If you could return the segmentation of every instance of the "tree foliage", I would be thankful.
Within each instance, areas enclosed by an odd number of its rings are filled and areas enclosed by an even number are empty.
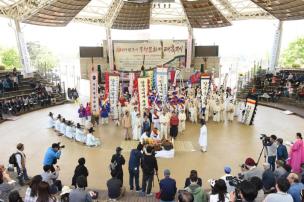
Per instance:
[[[50,69],[54,68],[57,64],[58,63],[58,59],[56,57],[47,47],[42,45],[38,42],[28,42],[27,44],[27,48],[29,53],[31,64],[31,65],[37,69]]]
[[[293,42],[290,43],[288,48],[283,52],[281,59],[281,64],[285,67],[292,68],[290,67],[297,68],[304,67],[304,37],[302,37]]]
[[[19,69],[21,67],[19,54],[18,54],[17,50],[13,48],[8,48],[10,49],[1,49],[0,54],[1,63],[7,68],[5,69],[11,69],[15,68]]]

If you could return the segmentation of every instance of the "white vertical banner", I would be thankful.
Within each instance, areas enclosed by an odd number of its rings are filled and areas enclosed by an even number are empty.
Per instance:
[[[97,71],[93,66],[90,73],[90,94],[91,108],[92,114],[99,114],[99,102],[98,85],[98,73]]]
[[[133,94],[134,85],[133,87],[135,77],[135,73],[131,72],[130,74],[129,72],[129,92],[132,96]]]
[[[242,115],[242,120],[241,122],[247,125],[250,125],[254,112],[256,105],[256,100],[251,99],[247,99],[245,111],[243,117]]]
[[[206,76],[208,75],[204,76],[201,76],[201,96],[202,106],[204,106],[206,102],[207,96],[209,92],[210,80],[210,76]]]
[[[168,88],[168,69],[166,68],[157,68],[156,71],[156,80],[157,90],[159,97],[162,102],[165,102],[167,100]]]
[[[139,94],[140,110],[142,114],[144,111],[148,106],[148,78],[138,78],[138,90]]]
[[[179,77],[180,79],[180,75],[181,71],[178,69],[176,69],[173,83],[173,86],[176,86],[177,78]]]
[[[114,107],[117,105],[119,92],[119,76],[109,76],[109,99],[111,110],[112,113]]]

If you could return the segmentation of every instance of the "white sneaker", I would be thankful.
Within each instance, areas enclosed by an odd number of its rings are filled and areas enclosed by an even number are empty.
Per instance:
[[[153,193],[149,193],[151,194],[146,194],[147,197],[152,197],[153,195]]]

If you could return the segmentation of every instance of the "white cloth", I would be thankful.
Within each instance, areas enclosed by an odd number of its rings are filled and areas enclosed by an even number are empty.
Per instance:
[[[54,119],[50,116],[48,118],[48,124],[47,128],[54,128],[55,127],[55,123]]]
[[[133,140],[139,140],[141,135],[142,128],[142,124],[140,123],[142,123],[141,118],[136,116],[134,119],[134,121],[132,125],[132,128]]]
[[[179,122],[178,128],[179,127],[178,131],[181,132],[185,131],[186,123],[185,125],[186,121],[186,114],[183,112],[181,112],[181,114],[180,112],[178,116]]]
[[[66,124],[62,122],[60,125],[60,133],[64,135],[66,131]]]
[[[86,136],[82,130],[77,128],[76,129],[76,138],[75,136],[76,141],[78,141],[84,143],[86,142]]]
[[[91,133],[88,133],[86,139],[86,145],[89,146],[99,146],[100,144],[100,140],[92,135]]]
[[[208,150],[207,149],[207,129],[206,125],[203,125],[200,129],[199,144],[200,146],[203,150],[204,151]]]
[[[59,132],[60,130],[61,123],[60,119],[57,119],[55,122],[55,130]]]
[[[75,137],[75,131],[74,127],[70,126],[67,126],[66,129],[65,136],[71,139],[74,139]]]
[[[157,158],[174,158],[174,153],[175,153],[174,149],[172,149],[168,151],[166,150],[162,150],[154,152],[156,153],[155,156]]]

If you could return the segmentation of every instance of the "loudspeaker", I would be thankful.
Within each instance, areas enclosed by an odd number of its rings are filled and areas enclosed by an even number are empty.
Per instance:
[[[204,73],[204,64],[201,64],[200,72],[203,73]]]

